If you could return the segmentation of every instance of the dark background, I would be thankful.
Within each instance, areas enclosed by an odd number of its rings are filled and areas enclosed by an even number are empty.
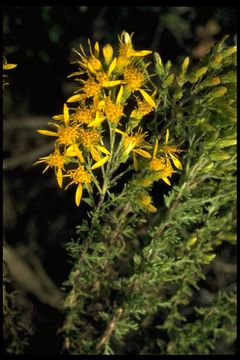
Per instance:
[[[4,90],[3,125],[4,168],[3,179],[4,239],[15,248],[27,248],[38,256],[50,278],[60,287],[67,278],[71,265],[64,246],[74,235],[75,227],[86,214],[87,205],[82,204],[78,210],[74,202],[74,189],[70,189],[66,192],[57,188],[53,172],[49,171],[42,176],[43,166],[31,166],[38,157],[46,155],[50,152],[51,140],[36,133],[36,129],[45,128],[53,115],[62,113],[63,103],[74,91],[74,82],[66,77],[77,68],[69,63],[73,58],[71,48],[78,48],[80,43],[86,44],[88,38],[103,45],[108,42],[117,45],[117,36],[124,30],[134,32],[133,41],[134,47],[139,50],[148,49],[159,52],[164,62],[170,59],[176,68],[186,56],[190,56],[193,64],[198,61],[201,56],[207,52],[212,44],[226,34],[230,35],[227,45],[233,45],[236,40],[236,7],[188,7],[84,6],[56,6],[42,7],[10,6],[3,9],[3,52],[9,63],[18,63],[17,68],[8,72],[10,83]],[[35,307],[35,334],[26,352],[31,353],[60,353],[61,341],[56,341],[55,333],[62,319],[58,313],[40,304],[36,299],[32,299]],[[229,249],[221,250],[229,262],[233,261],[233,255]]]

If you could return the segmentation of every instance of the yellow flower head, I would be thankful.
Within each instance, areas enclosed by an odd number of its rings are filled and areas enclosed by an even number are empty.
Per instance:
[[[98,42],[96,42],[93,48],[92,50],[92,48],[90,40],[88,38],[89,51],[90,55],[86,55],[82,45],[80,45],[80,52],[79,52],[75,49],[73,49],[74,52],[78,54],[81,60],[76,61],[80,66],[83,69],[87,72],[91,72],[94,73],[98,71],[102,70],[102,66],[101,62],[98,57],[99,57],[99,46]]]
[[[94,146],[99,142],[100,138],[100,133],[96,130],[90,130],[82,128],[80,128],[79,131],[79,140],[83,147],[87,149],[89,149],[93,146]]]
[[[124,148],[123,155],[123,161],[127,161],[126,160],[130,152],[134,153],[133,154],[134,167],[137,172],[138,168],[138,164],[137,161],[136,154],[138,154],[146,158],[151,158],[151,155],[146,151],[141,148],[145,146],[145,137],[147,133],[146,132],[142,133],[141,134],[141,129],[138,129],[138,132],[133,135],[129,135],[126,133],[118,129],[114,130],[123,135],[123,150]]]
[[[123,71],[124,82],[127,91],[132,92],[139,91],[143,97],[146,102],[151,106],[149,107],[155,108],[156,106],[154,99],[155,93],[151,96],[143,89],[147,81],[147,77],[146,77],[144,69],[137,66],[135,66],[132,62],[132,64],[126,67]],[[144,106],[146,111],[146,109],[145,105],[141,105],[139,106]],[[145,69],[148,65],[149,64],[145,65]],[[148,112],[150,112],[149,109],[148,107]]]
[[[66,104],[64,104],[64,110],[62,115],[57,115],[53,117],[56,120],[63,121],[65,125],[61,125],[53,123],[52,123],[57,129],[57,131],[41,130],[37,130],[38,133],[49,136],[58,137],[57,142],[60,145],[72,145],[76,143],[79,137],[78,130],[79,125],[76,125],[70,124],[70,119],[69,110]]]
[[[88,97],[95,97],[99,95],[100,95],[101,87],[101,83],[100,83],[95,80],[91,78],[90,79],[84,80],[82,80],[83,84],[83,91],[87,98]]]
[[[152,53],[152,51],[148,50],[138,51],[134,50],[132,43],[132,39],[133,33],[130,35],[125,31],[123,31],[119,37],[119,55],[117,59],[117,63],[116,70],[117,72],[122,73],[123,69],[131,63],[131,59],[135,57],[142,57]]]
[[[139,69],[131,65],[130,65],[126,67],[123,72],[124,79],[129,88],[131,92],[138,90],[144,85],[145,79],[143,72]]]
[[[137,51],[133,49],[132,42],[132,37],[134,33],[133,32],[130,36],[126,31],[123,31],[119,37],[119,43],[120,41],[119,50],[119,56],[126,57],[126,58],[133,57],[142,57],[152,53],[152,51],[148,50]]]
[[[166,166],[166,159],[162,157],[158,158],[157,157],[153,157],[150,162],[150,166],[151,170],[155,171],[159,171],[164,169]]]
[[[84,184],[87,186],[91,183],[92,179],[91,175],[85,170],[84,166],[83,166],[79,164],[78,168],[77,169],[69,170],[65,176],[68,177],[73,180],[65,187],[65,191],[70,185],[75,184],[77,184],[78,185],[76,190],[75,197],[75,202],[78,207],[80,205],[81,197],[82,197],[83,185]]]
[[[88,124],[92,121],[94,120],[96,111],[94,108],[95,107],[85,106],[80,106],[76,111],[74,115],[72,116],[73,120],[74,120],[78,123],[83,124]]]
[[[35,165],[41,163],[46,163],[47,165],[43,171],[44,174],[49,168],[55,168],[55,173],[59,187],[61,188],[62,186],[62,180],[63,174],[62,176],[62,171],[64,168],[65,156],[61,154],[59,150],[57,148],[54,152],[47,156],[41,158],[32,165]]]
[[[156,171],[156,167],[154,170],[152,169],[154,171],[151,175],[150,173],[150,177],[153,181],[157,181],[161,179],[166,183],[169,185],[171,185],[171,184],[168,178],[172,176],[172,175],[175,171],[173,169],[169,160],[167,158],[166,160],[165,167],[161,169],[157,170]]]
[[[67,145],[71,145],[77,142],[79,136],[78,131],[78,126],[74,126],[68,127],[60,126],[59,125],[57,134],[59,138],[58,139],[59,144]]]
[[[123,106],[115,102],[111,101],[111,99],[110,98],[106,98],[104,107],[104,111],[107,119],[116,124],[118,123],[120,119],[123,115]]]
[[[80,129],[79,130],[79,138],[80,144],[83,148],[83,149],[88,151],[90,152],[92,157],[97,163],[94,164],[94,168],[100,167],[101,166],[108,160],[110,153],[104,146],[98,145],[99,142],[101,138],[100,132],[94,129],[92,130],[82,128]],[[103,153],[108,156],[104,157],[106,158],[101,158],[99,152]]]
[[[134,109],[131,114],[130,117],[131,118],[141,119],[144,116],[148,114],[153,111],[154,107],[151,105],[144,99],[143,100],[138,97],[136,98],[137,102],[137,108]]]
[[[182,165],[177,155],[175,154],[180,152],[183,150],[179,150],[178,146],[176,145],[168,145],[169,135],[169,131],[168,129],[166,130],[165,145],[163,146],[161,146],[161,151],[164,152],[165,156],[168,158],[170,158],[177,169],[182,170]]]
[[[123,143],[125,150],[126,153],[130,153],[132,151],[137,147],[138,148],[143,146],[144,142],[145,134],[147,133],[141,133],[139,132],[134,135],[126,135],[123,140]]]
[[[92,179],[90,174],[85,170],[84,166],[80,165],[79,166],[77,169],[69,170],[68,169],[67,176],[70,177],[72,180],[73,181],[69,183],[66,188],[68,188],[71,184],[75,183],[76,184],[87,184],[91,183]]]
[[[146,193],[144,193],[140,192],[137,196],[136,200],[139,205],[146,211],[151,212],[156,212],[157,210],[151,203],[152,199],[151,196]]]

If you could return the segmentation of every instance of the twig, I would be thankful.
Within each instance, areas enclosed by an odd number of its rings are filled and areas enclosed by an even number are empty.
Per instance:
[[[108,325],[101,338],[99,342],[96,347],[97,350],[99,350],[108,342],[111,337],[115,327],[117,320],[119,319],[123,312],[123,310],[124,309],[121,308],[117,309],[115,314],[112,319]]]

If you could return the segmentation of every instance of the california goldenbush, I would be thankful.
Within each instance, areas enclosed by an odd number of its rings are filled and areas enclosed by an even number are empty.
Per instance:
[[[92,46],[89,40],[89,49],[75,50],[77,69],[72,75],[78,83],[76,91],[63,106],[63,114],[54,116],[55,130],[37,130],[40,134],[51,136],[56,140],[52,153],[39,159],[36,164],[45,164],[44,171],[53,168],[58,186],[66,189],[75,186],[75,205],[80,208],[83,201],[89,206],[87,218],[82,219],[76,229],[76,237],[68,242],[67,249],[72,259],[72,271],[64,284],[65,298],[63,308],[65,320],[61,330],[64,340],[64,350],[70,354],[209,354],[214,353],[217,341],[223,337],[232,344],[235,338],[236,298],[234,285],[216,295],[213,303],[207,307],[193,307],[192,320],[184,315],[184,309],[191,304],[193,295],[200,290],[199,281],[205,279],[205,268],[214,260],[219,246],[224,242],[234,245],[236,227],[236,47],[227,47],[226,42],[227,36],[213,46],[209,53],[204,56],[196,66],[191,66],[191,60],[187,57],[176,72],[171,62],[163,63],[159,54],[146,50],[135,50],[131,37],[125,30],[119,37],[118,50],[108,44],[101,49],[97,42]],[[152,335],[151,326],[156,321],[157,335]]]

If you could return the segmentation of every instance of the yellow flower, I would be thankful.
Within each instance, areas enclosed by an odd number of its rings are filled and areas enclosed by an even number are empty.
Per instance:
[[[117,63],[116,56],[112,61],[112,55],[113,51],[110,45],[104,47],[103,55],[104,55],[105,64],[106,70],[103,65],[99,59],[99,46],[97,42],[95,43],[93,51],[89,40],[90,55],[88,57],[84,51],[81,44],[80,47],[81,52],[74,50],[80,57],[82,59],[76,61],[80,66],[80,71],[72,73],[69,77],[74,76],[80,75],[86,72],[88,76],[88,79],[76,79],[82,84],[81,89],[79,89],[74,93],[81,93],[76,95],[71,96],[66,102],[74,102],[82,100],[89,97],[93,97],[96,99],[100,98],[102,88],[109,88],[113,87],[122,83],[122,80],[112,79],[112,74],[116,67]]]
[[[123,109],[124,107],[121,103],[123,92],[123,86],[121,85],[115,102],[112,101],[110,97],[111,97],[111,91],[108,97],[104,100],[103,101],[103,110],[107,119],[116,124],[118,123],[122,116],[124,116]]]
[[[121,103],[123,92],[123,86],[121,85],[115,102],[114,103],[111,99],[111,91],[109,91],[109,96],[102,100],[98,102],[97,107],[96,105],[97,109],[95,119],[88,124],[89,127],[96,127],[100,125],[106,118],[112,122],[116,124],[117,124],[120,119],[124,114],[123,113],[123,105],[121,105]]]
[[[174,171],[168,158],[160,157],[159,158],[156,156],[158,151],[158,140],[156,139],[154,147],[153,152],[152,158],[149,164],[150,169],[157,173],[156,181],[158,179],[162,179],[163,181],[169,185],[171,185],[170,181],[169,181],[168,177],[171,177]]]
[[[79,137],[80,145],[82,146],[84,150],[90,151],[92,157],[95,161],[99,161],[102,159],[101,158],[98,152],[99,151],[107,155],[110,155],[110,153],[105,147],[98,145],[98,144],[100,140],[100,133],[96,130],[90,130],[82,128],[80,128],[79,131]]]
[[[95,119],[96,111],[95,107],[91,106],[89,106],[81,105],[80,107],[76,109],[75,113],[72,117],[75,122],[82,124],[88,124],[90,123]]]
[[[136,98],[137,102],[137,107],[131,112],[130,117],[131,118],[140,119],[144,116],[148,114],[154,110],[154,107],[148,103],[145,99],[143,100],[138,97]]]
[[[120,46],[119,50],[119,54],[120,56],[133,57],[142,57],[148,55],[152,53],[153,52],[149,50],[145,50],[137,51],[133,49],[132,43],[131,39],[134,33],[133,32],[130,36],[126,31],[123,31],[119,37]]]
[[[179,150],[178,146],[176,145],[168,145],[169,135],[169,129],[167,129],[166,131],[165,144],[167,144],[163,146],[162,145],[160,150],[164,153],[167,158],[171,157],[170,158],[177,169],[182,170],[182,165],[176,153],[183,151],[184,150]]]
[[[56,178],[59,186],[61,189],[63,180],[62,170],[64,170],[64,163],[66,159],[66,157],[60,153],[61,152],[57,149],[55,149],[54,153],[52,153],[49,155],[41,158],[32,165],[35,165],[41,163],[46,163],[47,165],[43,171],[44,174],[49,168],[50,168],[54,167],[55,173]]]
[[[63,176],[68,177],[73,180],[65,187],[65,190],[67,190],[69,186],[73,184],[77,184],[77,187],[75,195],[75,202],[77,206],[79,206],[81,201],[83,189],[83,185],[85,185],[87,187],[89,186],[92,180],[92,178],[91,176],[85,169],[80,163],[77,169],[69,170],[68,171],[66,175]]]
[[[157,210],[151,203],[152,199],[151,196],[143,192],[140,192],[137,196],[136,201],[139,205],[143,207],[144,209],[145,210],[149,212],[156,212]]]
[[[144,84],[145,80],[145,77],[143,73],[140,69],[133,67],[135,66],[130,65],[125,68],[123,72],[124,79],[129,88],[131,92],[133,92],[140,89]]]
[[[147,55],[152,53],[152,51],[148,50],[137,51],[133,49],[132,42],[131,38],[132,40],[133,32],[130,36],[126,31],[123,31],[119,37],[119,43],[120,41],[119,48],[119,55],[117,59],[117,64],[116,71],[120,73],[121,73],[126,66],[130,64],[132,58],[137,57],[143,57]]]
[[[101,71],[102,69],[102,65],[100,60],[99,59],[99,44],[97,41],[95,44],[92,50],[90,39],[88,39],[88,42],[90,55],[86,55],[82,45],[80,43],[80,52],[75,49],[72,50],[79,55],[80,59],[81,60],[76,60],[76,64],[77,62],[83,70],[72,74],[68,77],[72,76],[79,75],[85,72],[89,73],[89,71],[94,73],[97,71]]]
[[[57,131],[41,130],[37,130],[38,133],[49,136],[58,137],[57,142],[59,144],[67,145],[71,145],[75,144],[78,140],[79,134],[79,130],[78,132],[79,125],[70,125],[69,122],[70,117],[69,116],[69,112],[66,104],[64,104],[64,113],[65,114],[61,115],[54,116],[54,119],[57,120],[64,121],[64,125],[61,125],[52,123],[52,125],[56,126],[57,127]]]
[[[139,91],[142,95],[144,99],[152,108],[156,107],[155,101],[153,100],[154,94],[151,97],[143,88],[147,80],[144,71],[145,70],[135,66],[132,64],[128,66],[123,70],[124,83],[126,88],[125,87],[125,92],[132,92]]]
[[[141,148],[145,146],[145,140],[146,132],[142,133],[139,131],[141,131],[139,128],[138,132],[132,135],[128,135],[128,134],[118,129],[114,130],[119,133],[123,136],[123,150],[124,148],[123,155],[123,161],[126,161],[130,152],[134,153],[133,154],[133,157],[134,167],[137,172],[138,168],[138,164],[137,161],[136,154],[138,154],[146,158],[151,158],[151,155],[146,151]]]

